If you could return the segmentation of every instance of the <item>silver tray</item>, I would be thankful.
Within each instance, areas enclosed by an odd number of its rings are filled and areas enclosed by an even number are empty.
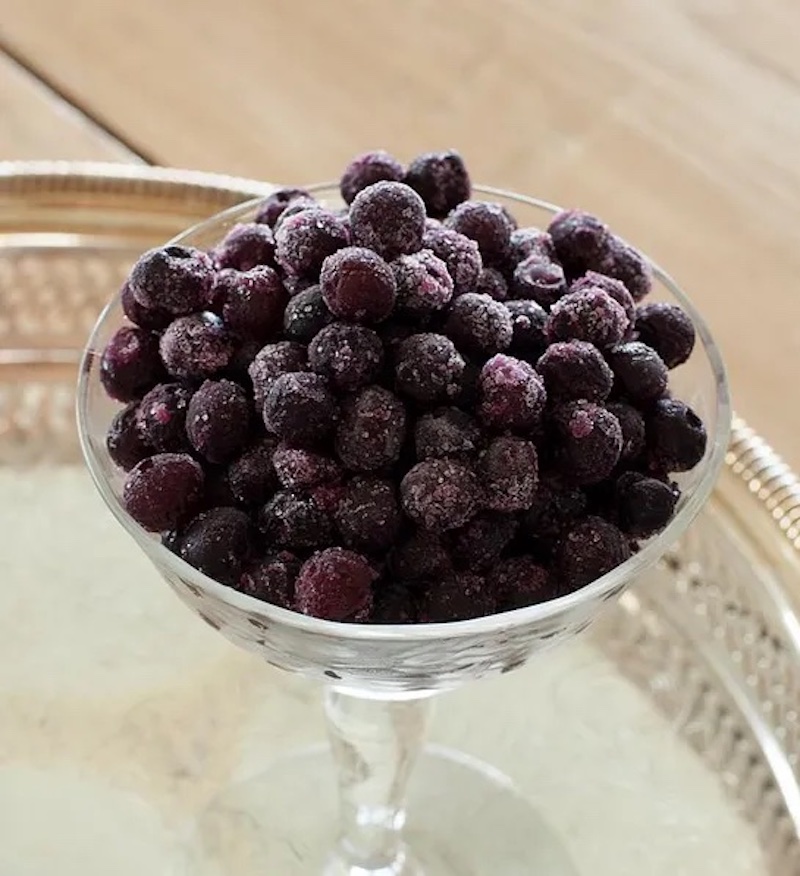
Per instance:
[[[99,505],[80,466],[73,423],[74,380],[80,348],[96,316],[138,253],[227,206],[269,191],[268,184],[192,172],[102,164],[0,163],[0,530],[2,540],[0,604],[0,873],[83,872],[155,872],[179,852],[180,826],[199,812],[214,792],[292,745],[315,739],[320,728],[313,688],[235,651],[183,610]],[[570,837],[586,874],[800,874],[800,482],[757,434],[737,418],[725,470],[708,506],[688,535],[649,577],[620,600],[580,643],[544,656],[518,673],[456,693],[435,733],[505,767],[531,795],[549,805],[550,819]],[[597,827],[585,816],[591,804]]]

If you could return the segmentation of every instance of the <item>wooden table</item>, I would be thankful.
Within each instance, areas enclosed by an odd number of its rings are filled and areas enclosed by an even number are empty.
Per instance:
[[[788,389],[800,345],[800,143],[800,57],[795,50],[800,13],[796,0],[631,0],[409,0],[393,4],[371,0],[229,0],[138,0],[0,0],[0,158],[88,158],[154,162],[300,183],[332,176],[351,153],[381,145],[406,158],[423,149],[457,146],[466,154],[475,178],[599,212],[668,268],[707,313],[729,362],[736,407],[798,468],[800,443],[794,440],[795,407]]]

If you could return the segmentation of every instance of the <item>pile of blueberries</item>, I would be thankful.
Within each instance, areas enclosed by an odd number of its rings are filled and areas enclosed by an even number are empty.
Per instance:
[[[99,370],[107,394],[124,404],[107,431],[107,452],[127,474],[122,499],[129,514],[184,560],[219,582],[285,608],[330,620],[376,623],[440,622],[472,618],[541,602],[574,591],[614,568],[672,519],[680,493],[670,475],[696,467],[706,451],[706,432],[698,415],[668,392],[668,370],[688,360],[696,340],[693,325],[683,310],[669,303],[640,303],[651,288],[651,270],[645,258],[592,214],[573,209],[556,215],[546,230],[519,226],[505,206],[473,198],[463,158],[454,151],[423,154],[405,167],[383,150],[356,156],[340,179],[345,209],[328,209],[302,189],[282,189],[265,199],[252,222],[236,225],[212,251],[174,245],[151,250],[139,258],[120,294],[128,322],[107,342]]]

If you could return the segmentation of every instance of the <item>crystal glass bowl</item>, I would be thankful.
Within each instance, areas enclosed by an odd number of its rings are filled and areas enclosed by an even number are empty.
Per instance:
[[[436,836],[436,809],[452,801],[487,800],[488,788],[509,790],[506,782],[487,769],[453,755],[438,754],[421,773],[439,786],[447,785],[446,801],[426,798],[432,808],[430,837],[407,850],[402,833],[408,775],[422,748],[430,695],[482,677],[515,669],[541,650],[579,634],[598,614],[605,603],[617,597],[683,533],[706,501],[723,461],[729,436],[730,406],[724,370],[718,350],[701,316],[667,274],[655,267],[654,300],[672,301],[684,308],[695,324],[698,340],[691,359],[670,374],[674,394],[688,402],[705,422],[709,437],[704,459],[691,471],[676,477],[683,492],[672,522],[623,564],[579,591],[536,605],[468,621],[411,625],[360,625],[319,620],[269,605],[214,581],[179,559],[129,517],[120,501],[124,477],[105,451],[105,434],[117,405],[106,396],[99,379],[100,356],[107,340],[125,322],[118,295],[105,308],[87,344],[79,381],[78,418],[81,441],[90,472],[108,507],[154,564],[181,600],[234,644],[257,653],[272,664],[326,683],[325,706],[340,790],[338,841],[332,833],[333,851],[294,873],[367,874],[533,873],[526,867],[542,866],[542,842],[518,849],[520,869],[513,869],[487,849],[479,825],[464,832],[459,844],[472,855],[474,871],[455,870],[440,854],[445,839]],[[259,843],[234,842],[230,848],[252,848],[248,861],[233,860],[219,848],[207,850],[231,876],[265,872],[276,836],[283,842],[294,826],[275,827],[276,817],[267,818],[268,801],[248,795],[245,809],[262,808],[248,823],[259,825]],[[231,208],[182,234],[174,242],[209,249],[235,224],[253,219],[257,201]],[[486,187],[475,187],[477,196],[506,204],[522,226],[546,226],[557,208],[542,201]],[[517,815],[483,823],[497,836],[515,824],[518,833],[535,832],[532,821],[523,829],[525,805],[511,795],[506,801]],[[312,783],[329,752],[319,752],[280,768],[293,771],[299,787],[304,772]],[[329,207],[341,206],[337,186],[314,186],[314,194]],[[263,789],[277,784],[264,778]],[[561,872],[551,861],[551,872]]]

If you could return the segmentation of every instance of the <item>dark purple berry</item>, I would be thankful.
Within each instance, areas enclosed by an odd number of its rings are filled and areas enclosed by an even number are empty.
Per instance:
[[[136,301],[144,308],[151,310],[165,310],[177,316],[184,315],[205,309],[211,302],[214,271],[212,260],[207,253],[191,247],[175,245],[170,245],[148,251],[142,255],[133,267],[128,281]]]
[[[268,430],[286,441],[303,443],[324,437],[334,427],[338,411],[337,403],[327,381],[319,375],[305,372],[291,372],[279,376],[273,382],[266,396],[263,409],[263,420]]]
[[[465,571],[431,583],[428,590],[425,594],[420,609],[420,616],[423,621],[436,623],[473,619],[494,613],[497,608],[496,598],[491,587],[483,576]]]
[[[204,379],[213,376],[227,367],[233,355],[235,347],[234,338],[218,317],[211,313],[205,312],[179,318],[172,322],[161,337],[159,346],[161,357],[168,372],[174,377],[180,379]]]
[[[497,301],[505,301],[508,297],[508,285],[504,276],[497,268],[487,267],[482,270],[475,290],[478,294],[487,295]]]
[[[570,485],[559,479],[550,476],[541,478],[531,508],[523,517],[524,547],[544,557],[548,557],[564,530],[585,515],[587,507],[587,496],[581,489]]]
[[[638,459],[645,449],[645,422],[641,413],[631,405],[623,402],[609,403],[606,408],[619,420],[623,439],[620,457],[620,463],[632,462]]]
[[[185,426],[188,406],[194,391],[188,386],[178,383],[167,383],[157,385],[145,395],[140,404],[137,415],[137,427],[144,441],[157,452],[187,452],[190,448]]]
[[[342,229],[347,233],[349,238],[349,228],[346,217],[338,211],[333,211],[327,210],[317,201],[312,197],[306,198],[297,198],[288,204],[276,221],[273,227],[273,234],[277,235],[282,223],[299,213],[309,210],[323,210],[332,214],[342,220]],[[304,275],[287,274],[287,277],[299,277]],[[317,275],[315,271],[313,275]]]
[[[536,449],[532,442],[513,436],[501,436],[493,439],[480,458],[479,471],[484,506],[492,510],[506,513],[527,510],[533,504],[538,482],[538,457]]]
[[[448,542],[454,565],[461,569],[484,570],[495,564],[499,559],[502,553],[514,538],[518,527],[518,522],[515,515],[496,513],[490,511],[477,513],[466,525],[450,532]]]
[[[453,281],[454,297],[476,291],[483,265],[478,245],[475,241],[451,229],[441,226],[427,228],[423,237],[423,247],[433,252],[436,257],[443,261]]]
[[[374,331],[363,326],[346,323],[333,323],[320,331],[308,345],[308,358],[310,369],[327,378],[336,390],[348,392],[357,390],[373,382],[380,372],[383,362],[383,346],[380,338]]]
[[[553,401],[562,401],[584,399],[595,402],[602,402],[607,399],[611,391],[614,379],[614,374],[598,349],[593,345],[583,341],[555,342],[548,347],[538,361],[536,367],[545,384],[549,398]]]
[[[297,448],[281,444],[275,451],[272,458],[272,464],[281,486],[288,489],[306,490],[324,483],[338,480],[341,474],[341,470],[335,461],[328,457],[310,450]]]
[[[474,455],[478,450],[481,438],[480,427],[471,415],[455,407],[445,407],[424,415],[416,421],[414,434],[416,455],[418,460],[430,458],[459,457]]]
[[[125,326],[116,331],[107,344],[103,352],[100,363],[100,380],[108,395],[119,401],[127,402],[140,398],[156,383],[163,373],[161,362],[158,354],[158,337],[137,327]]]
[[[632,328],[635,317],[635,303],[630,293],[622,282],[611,277],[590,270],[572,283],[569,291],[573,293],[583,291],[591,288],[600,289],[612,297],[623,308]]]
[[[647,259],[635,248],[619,237],[613,236],[604,254],[595,267],[598,271],[622,282],[636,302],[640,301],[650,292],[652,285],[652,269]]]
[[[317,277],[326,258],[349,244],[349,235],[344,221],[332,213],[319,207],[311,207],[281,220],[275,232],[276,248],[275,256],[278,263],[287,273],[302,277]]]
[[[246,271],[226,269],[218,273],[215,284],[215,299],[221,307],[221,313],[226,325],[241,338],[247,338],[265,341],[280,328],[288,296],[277,273],[269,266],[258,266]],[[262,229],[267,226],[254,226]]]
[[[584,211],[575,209],[560,212],[553,219],[547,229],[551,237],[559,259],[570,273],[581,274],[588,268],[596,266],[607,250],[611,237],[608,227],[597,217]]]
[[[249,517],[243,511],[229,507],[217,507],[202,512],[190,522],[180,534],[179,551],[181,558],[207,576],[226,585],[232,585],[239,581],[243,564],[249,555],[251,545]]]
[[[352,246],[340,250],[325,260],[320,277],[321,292],[326,305],[335,316],[347,321],[373,324],[383,320],[393,311],[396,295],[396,282],[392,270],[383,258],[370,250],[360,246]]]
[[[249,383],[249,369],[257,355],[263,347],[263,342],[250,339],[246,339],[238,342],[235,347],[233,354],[224,375],[233,379],[246,385]]]
[[[478,382],[478,413],[484,424],[495,429],[528,432],[539,425],[546,400],[546,392],[543,381],[531,365],[526,362],[499,353],[490,359],[482,368]]]
[[[233,269],[246,272],[257,266],[275,266],[275,243],[272,231],[268,225],[261,223],[242,223],[234,226],[226,235],[219,245],[213,249],[210,255],[219,269]]]
[[[267,395],[275,380],[283,374],[307,370],[307,354],[306,347],[293,341],[283,341],[267,345],[256,355],[248,369],[248,373],[252,383],[255,402],[258,410],[262,409]]]
[[[292,341],[307,343],[320,331],[335,319],[323,299],[320,286],[315,284],[300,292],[290,299],[285,309],[283,317],[284,333],[285,337]]]
[[[512,298],[533,300],[545,307],[550,307],[567,292],[567,287],[564,271],[561,265],[535,253],[526,258],[515,267],[511,287]]]
[[[399,257],[393,261],[391,267],[395,276],[397,291],[397,307],[399,312],[413,317],[424,318],[445,307],[453,296],[453,282],[444,262],[426,248],[416,253]]]
[[[646,434],[648,451],[651,465],[657,470],[668,472],[681,472],[690,470],[701,461],[705,453],[707,441],[706,430],[702,421],[688,405],[675,399],[666,398],[657,400],[646,416]]]
[[[395,542],[401,523],[401,514],[395,493],[395,487],[391,481],[372,477],[355,476],[347,485],[342,498],[337,508],[335,517],[337,526],[345,545],[368,553],[387,550]]]
[[[557,257],[555,248],[552,238],[549,233],[533,227],[523,227],[513,231],[510,238],[510,245],[509,260],[511,265],[515,266],[525,259],[534,254],[541,256],[550,261],[555,261]]]
[[[158,331],[164,329],[175,317],[169,311],[158,307],[152,308],[141,305],[135,298],[130,282],[126,281],[120,292],[120,300],[123,311],[130,321],[140,328],[150,331]]]
[[[106,439],[106,448],[113,462],[126,471],[130,469],[153,452],[141,436],[137,424],[138,405],[133,401],[116,413],[109,427]]]
[[[419,195],[409,186],[399,182],[386,181],[376,183],[360,191],[353,200],[350,210],[350,226],[354,244],[370,249],[389,261],[401,255],[413,253],[421,249],[425,222],[425,206]]]
[[[677,488],[660,480],[633,472],[626,472],[617,480],[615,488],[615,504],[620,528],[627,534],[636,538],[643,538],[651,536],[665,528],[672,518],[680,494]]]
[[[457,298],[451,306],[445,329],[448,335],[458,348],[468,353],[489,356],[504,350],[510,345],[513,335],[513,325],[510,313],[502,303],[494,300],[488,296],[475,293],[468,293]]]
[[[225,479],[235,500],[247,506],[252,506],[264,504],[275,490],[277,485],[276,475],[273,464],[273,457],[275,450],[275,441],[271,438],[266,438],[246,450],[227,467]]]
[[[480,201],[464,201],[452,210],[445,220],[445,226],[477,242],[484,265],[502,265],[507,258],[510,250],[510,235],[514,229],[508,218],[507,213],[501,205],[495,203]]]
[[[556,551],[555,564],[561,586],[569,591],[573,591],[588,584],[609,572],[628,559],[630,555],[630,548],[627,540],[617,527],[602,518],[591,516],[579,522],[565,533]]]
[[[422,402],[431,402],[452,397],[457,393],[465,366],[465,362],[449,338],[439,334],[426,333],[412,335],[400,344],[396,357],[396,384],[399,391],[404,395]]]
[[[223,463],[241,451],[248,440],[250,425],[250,405],[244,389],[233,381],[223,379],[218,381],[205,381],[190,400],[186,414],[186,431],[193,448],[211,463]]]
[[[355,472],[369,472],[379,470],[398,461],[406,432],[406,413],[402,403],[391,391],[379,386],[370,386],[361,391],[344,405],[341,420],[336,431],[336,448],[339,458],[346,468]]]
[[[420,155],[411,162],[405,176],[405,182],[420,194],[430,216],[441,218],[447,215],[451,210],[470,196],[471,190],[470,178],[463,160],[459,153],[453,150],[442,152],[433,152]]]
[[[298,277],[293,275],[285,274],[283,277],[283,284],[291,300],[299,294],[304,291],[318,285],[318,278],[302,277]]]
[[[557,440],[557,449],[563,473],[576,484],[597,484],[610,475],[619,460],[622,447],[622,431],[618,420],[604,407],[588,401],[576,401],[563,404],[554,409],[553,416]]]
[[[695,328],[690,318],[679,306],[664,302],[654,302],[640,306],[636,311],[635,324],[638,339],[655,350],[669,369],[673,368],[687,361],[692,353],[695,342]]]
[[[440,535],[425,529],[417,529],[406,539],[397,544],[390,556],[389,561],[392,574],[396,580],[413,582],[425,579],[442,577],[452,569],[451,559],[443,543]]]
[[[377,576],[366,558],[352,551],[337,547],[331,547],[316,553],[303,564],[295,582],[295,608],[303,614],[334,621],[350,620],[371,603],[372,585]]]
[[[247,595],[289,610],[294,603],[294,585],[301,563],[294,555],[287,551],[281,551],[269,555],[249,565],[241,575],[236,588]]]
[[[322,511],[329,516],[335,515],[337,509],[343,497],[345,488],[343,483],[338,480],[320,484],[309,489],[308,492]]]
[[[265,199],[259,207],[254,222],[267,225],[272,228],[289,205],[298,200],[308,202],[313,200],[306,190],[298,188],[283,188],[274,192]]]
[[[547,311],[534,301],[530,300],[511,300],[504,303],[511,316],[513,333],[511,344],[507,350],[513,356],[532,362],[537,360],[547,346],[546,325],[548,316]]]
[[[547,334],[550,342],[574,340],[581,340],[593,344],[602,350],[621,342],[629,327],[629,322],[624,310],[610,295],[601,289],[591,287],[581,291],[567,294],[553,304],[547,324]]]
[[[400,162],[384,150],[375,150],[356,156],[346,167],[340,181],[340,193],[345,203],[350,204],[358,193],[364,189],[380,181],[393,181],[398,182],[403,180],[404,169]]]
[[[636,403],[645,403],[661,397],[667,389],[668,377],[667,367],[655,351],[644,343],[635,341],[622,344],[612,348],[608,353],[608,360],[614,375],[615,385],[627,398]]]
[[[123,503],[126,510],[141,526],[150,531],[159,532],[174,529],[197,509],[202,497],[204,477],[202,468],[190,455],[165,453],[155,455],[141,461],[129,472],[123,488]]]
[[[409,624],[418,622],[418,609],[416,600],[409,588],[394,584],[389,586],[381,586],[376,588],[375,599],[372,616],[372,622],[380,624]]]
[[[276,493],[263,507],[258,514],[258,527],[269,546],[300,551],[320,547],[330,542],[332,534],[332,523],[330,517],[317,504],[313,498],[295,491],[284,490]]]
[[[400,491],[403,510],[418,525],[437,532],[454,529],[464,525],[475,512],[479,497],[479,484],[471,467],[449,459],[429,459],[418,463],[407,472],[400,485]]]
[[[522,555],[503,559],[490,570],[488,579],[490,587],[496,595],[499,610],[513,610],[542,602],[555,596],[548,570],[537,562],[536,558],[530,555]]]

